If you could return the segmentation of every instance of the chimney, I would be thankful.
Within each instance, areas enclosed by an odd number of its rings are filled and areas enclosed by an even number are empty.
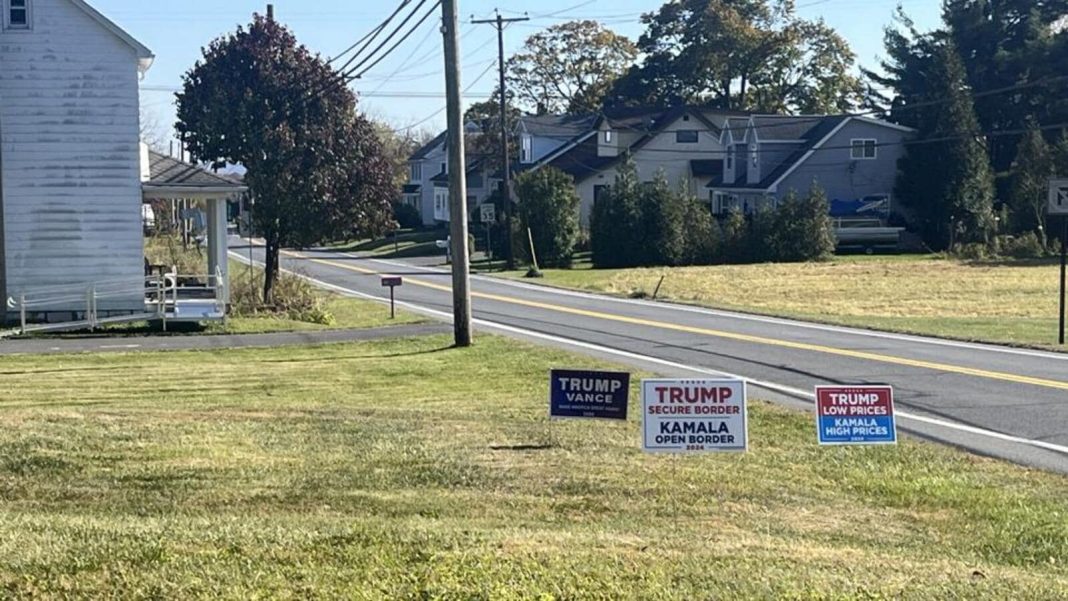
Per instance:
[[[268,4],[267,7],[267,17],[268,21],[274,21],[274,5],[272,4]]]

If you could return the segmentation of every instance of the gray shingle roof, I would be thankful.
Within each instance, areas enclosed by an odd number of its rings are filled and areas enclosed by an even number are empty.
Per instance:
[[[418,149],[410,156],[409,160],[422,160],[432,151],[440,145],[444,143],[447,137],[447,131],[441,133]]]
[[[762,140],[805,140],[806,134],[821,124],[826,118],[822,116],[796,116],[754,115],[752,119],[758,138]]]
[[[154,186],[183,187],[195,188],[200,187],[229,187],[240,188],[244,186],[224,176],[212,173],[196,165],[186,163],[154,151],[149,150],[149,181],[143,183]]]
[[[531,134],[546,137],[558,137],[570,139],[592,128],[599,117],[593,114],[577,115],[564,115],[544,115],[524,116],[520,118],[520,128]]]

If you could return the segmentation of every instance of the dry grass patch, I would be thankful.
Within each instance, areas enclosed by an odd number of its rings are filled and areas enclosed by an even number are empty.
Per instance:
[[[625,296],[650,296],[664,275],[658,298],[699,305],[857,326],[967,339],[1020,344],[1051,345],[1055,343],[1058,303],[1058,267],[1049,263],[975,264],[940,258],[902,256],[898,257],[840,257],[825,263],[781,264],[611,270],[551,270],[546,272],[546,283]]]

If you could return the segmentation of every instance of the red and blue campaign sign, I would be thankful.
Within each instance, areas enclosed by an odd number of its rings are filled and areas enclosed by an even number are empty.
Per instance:
[[[582,418],[627,420],[627,413],[630,378],[630,373],[592,371],[552,370],[550,376],[550,418]]]
[[[643,431],[643,450],[652,453],[686,453],[745,452],[748,448],[747,391],[746,381],[733,379],[673,380],[657,380],[642,381]]]
[[[897,437],[892,388],[888,386],[821,386],[816,388],[818,438],[820,444],[829,445],[896,444]]]

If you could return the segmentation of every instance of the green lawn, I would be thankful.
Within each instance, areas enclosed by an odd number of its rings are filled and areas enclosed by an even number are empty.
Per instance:
[[[355,252],[368,253],[379,258],[405,258],[440,255],[444,255],[444,251],[436,246],[436,241],[446,239],[448,232],[441,230],[421,230],[419,231],[403,231],[396,236],[390,235],[380,239],[340,242],[328,246],[334,250],[345,252]]]
[[[469,351],[450,349],[446,336],[417,339],[271,350],[0,358],[5,388],[0,407],[0,595],[9,597],[94,598],[620,599],[1063,599],[1068,597],[1068,479],[976,457],[936,445],[907,441],[893,448],[818,448],[810,417],[754,402],[751,418],[752,451],[744,456],[656,457],[640,453],[638,423],[546,422],[546,373],[552,366],[593,367],[599,362],[487,336]]]
[[[292,319],[281,316],[266,315],[250,317],[238,317],[230,318],[223,324],[210,325],[206,331],[210,333],[238,334],[307,331],[317,331],[335,329],[360,329],[424,323],[426,319],[403,310],[398,310],[395,319],[391,319],[388,306],[376,302],[324,293],[324,306],[334,318],[334,322],[330,324],[320,324]]]
[[[658,299],[829,323],[968,340],[1049,347],[1057,343],[1059,267],[1051,262],[970,263],[933,256],[898,255],[894,256],[842,256],[823,263],[736,265],[702,267],[595,270],[585,261],[570,270],[544,270],[544,280],[531,280],[546,284],[631,297],[650,297],[664,276]],[[511,272],[506,277],[521,277],[524,272]]]

